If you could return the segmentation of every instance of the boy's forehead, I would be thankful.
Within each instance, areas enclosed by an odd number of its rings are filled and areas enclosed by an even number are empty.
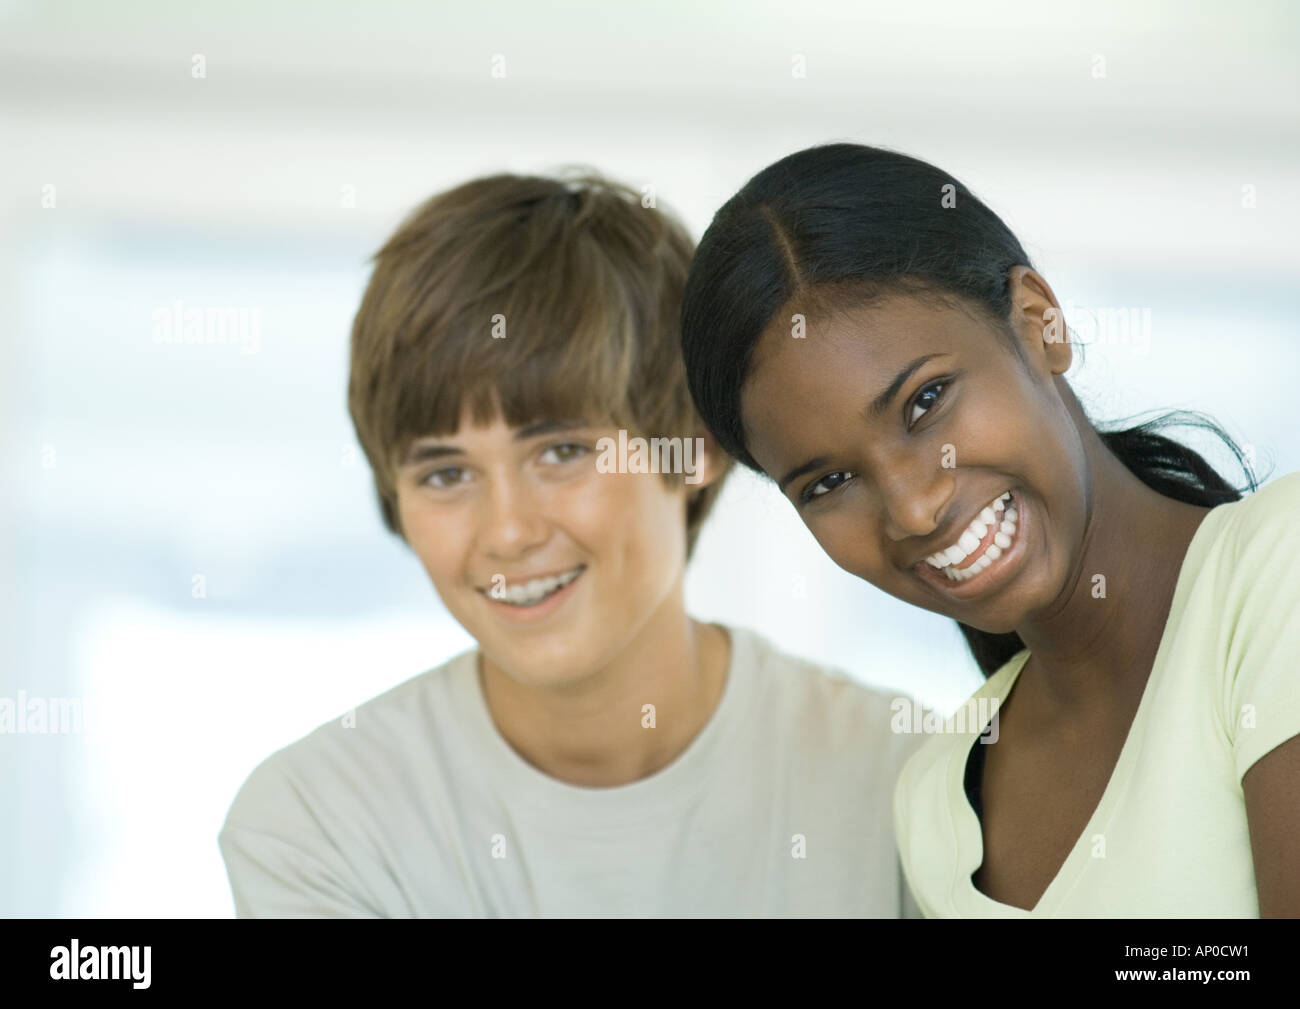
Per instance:
[[[587,398],[575,397],[570,389],[568,395],[542,396],[524,396],[522,402],[515,402],[512,409],[503,402],[502,391],[494,389],[480,396],[465,395],[461,403],[458,424],[451,436],[469,431],[487,431],[503,428],[516,431],[544,425],[590,426],[600,423],[592,414],[592,405]]]
[[[495,434],[504,435],[519,440],[570,430],[602,427],[608,425],[608,421],[600,422],[581,417],[556,415],[544,416],[519,423],[510,423],[501,414],[497,414],[486,420],[468,415],[464,416],[456,430],[443,433],[428,433],[411,439],[412,445],[436,441],[450,441],[461,438]]]

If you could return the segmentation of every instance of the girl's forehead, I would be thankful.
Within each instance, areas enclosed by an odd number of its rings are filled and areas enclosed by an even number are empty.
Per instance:
[[[788,330],[769,326],[756,348],[742,391],[742,398],[771,396],[806,381],[839,384],[849,372],[863,390],[878,382],[888,383],[902,365],[928,355],[955,355],[986,350],[991,338],[986,326],[961,312],[908,305],[891,305],[835,313],[820,319],[800,318],[797,312]]]

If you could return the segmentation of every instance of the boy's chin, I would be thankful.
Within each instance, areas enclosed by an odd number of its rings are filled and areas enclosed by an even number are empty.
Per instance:
[[[480,647],[498,669],[520,686],[538,689],[555,689],[577,684],[597,671],[592,666],[592,659],[597,650],[595,642],[582,642],[558,633],[551,641],[545,642],[518,640],[503,640],[503,635],[495,634],[488,639],[479,639]]]

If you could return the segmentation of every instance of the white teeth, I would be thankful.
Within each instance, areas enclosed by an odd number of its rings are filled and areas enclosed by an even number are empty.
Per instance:
[[[489,593],[492,597],[509,604],[520,606],[533,605],[574,580],[581,572],[582,568],[576,568],[568,572],[547,578],[533,579],[525,583],[506,587],[503,594]]]
[[[950,580],[960,582],[975,576],[1001,557],[1011,544],[1017,527],[1018,514],[1014,506],[1012,494],[1009,490],[983,509],[962,534],[954,545],[927,558],[925,562],[942,571]],[[993,541],[976,561],[964,569],[956,568],[980,546],[990,529],[995,529]]]

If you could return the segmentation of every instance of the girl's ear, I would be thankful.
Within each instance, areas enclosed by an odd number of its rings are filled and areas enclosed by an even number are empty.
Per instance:
[[[1014,325],[1032,359],[1042,358],[1052,374],[1064,374],[1069,368],[1072,361],[1072,353],[1066,321],[1058,300],[1047,281],[1035,271],[1023,265],[1012,267],[1008,278]]]

